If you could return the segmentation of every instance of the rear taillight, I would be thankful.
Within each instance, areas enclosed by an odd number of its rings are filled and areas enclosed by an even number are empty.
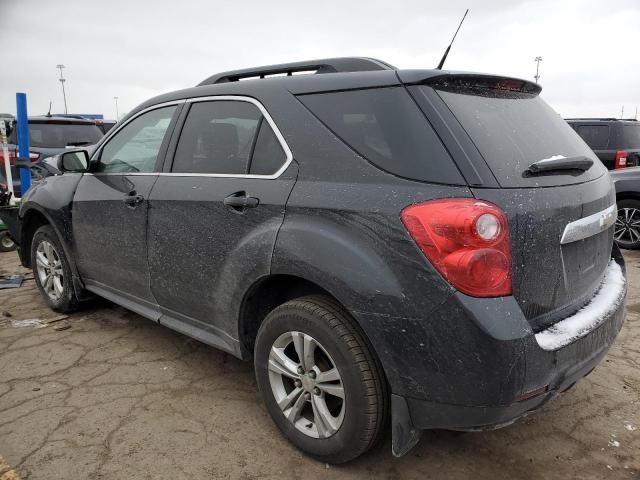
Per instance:
[[[15,152],[11,150],[9,151],[8,152],[8,158],[10,165],[13,165],[15,161]],[[3,167],[5,163],[5,161],[4,155],[2,149],[0,149],[0,163]]]
[[[494,205],[474,199],[443,199],[412,205],[404,209],[401,214],[402,221],[417,245],[442,276],[457,289],[466,294],[477,297],[494,297],[510,295],[512,291],[512,279],[511,252],[507,219],[503,211]]]
[[[627,164],[628,154],[625,150],[620,150],[616,152],[614,167],[615,169],[624,168],[628,166]]]
[[[16,152],[12,150],[8,150],[8,156],[10,165],[14,165],[15,162],[17,158]],[[39,159],[40,155],[40,154],[32,152],[29,153],[29,158],[31,162],[33,162]],[[4,166],[4,157],[2,149],[0,149],[0,165]]]

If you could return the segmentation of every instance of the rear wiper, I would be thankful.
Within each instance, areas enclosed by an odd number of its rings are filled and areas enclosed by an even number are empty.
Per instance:
[[[565,157],[561,155],[557,155],[546,159],[540,160],[530,165],[525,172],[535,175],[539,173],[560,170],[577,170],[586,171],[594,164],[593,160],[587,157],[583,156]]]

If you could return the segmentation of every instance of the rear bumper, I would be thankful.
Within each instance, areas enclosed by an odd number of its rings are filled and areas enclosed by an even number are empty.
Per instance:
[[[603,358],[616,339],[624,321],[626,290],[626,283],[621,282],[616,298],[589,329],[553,349],[538,340],[513,297],[497,299],[478,299],[456,294],[445,304],[422,320],[396,319],[365,316],[364,327],[381,359],[392,391],[392,407],[395,433],[397,420],[404,423],[399,430],[406,432],[425,429],[488,430],[505,426],[539,407],[589,373]],[[624,262],[618,249],[614,247],[613,257],[624,275]]]
[[[620,305],[602,324],[582,338],[552,353],[555,363],[548,376],[541,377],[540,389],[545,389],[529,398],[504,405],[476,406],[446,404],[413,398],[399,397],[393,401],[406,401],[413,427],[419,430],[432,429],[445,429],[469,431],[490,430],[507,426],[522,417],[539,408],[558,394],[567,390],[593,370],[605,356],[621,329],[624,319],[624,306]]]

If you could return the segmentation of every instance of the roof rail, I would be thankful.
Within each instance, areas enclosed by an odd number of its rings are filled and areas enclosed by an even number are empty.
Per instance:
[[[568,121],[572,120],[583,121],[614,121],[619,120],[621,119],[610,117],[578,117],[574,118],[565,118],[564,120]]]
[[[318,74],[327,73],[350,72],[384,70],[395,70],[395,67],[385,62],[376,59],[363,57],[344,57],[340,58],[336,58],[313,60],[274,65],[258,67],[229,71],[216,74],[202,81],[198,86],[238,81],[253,78],[263,78],[271,76],[282,75],[290,76],[297,73],[311,73]]]

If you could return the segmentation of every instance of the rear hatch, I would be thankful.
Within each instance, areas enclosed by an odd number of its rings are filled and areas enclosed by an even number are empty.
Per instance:
[[[604,226],[580,240],[560,243],[567,225],[585,217],[599,214],[615,204],[615,193],[605,167],[568,124],[539,97],[540,87],[529,82],[487,76],[453,75],[443,74],[408,88],[447,145],[476,197],[491,202],[505,211],[509,222],[513,264],[513,293],[524,313],[537,331],[573,313],[588,301],[598,287],[610,258],[613,236],[608,217]],[[575,164],[576,168],[551,169],[535,173],[528,167],[543,160],[542,165]],[[590,160],[594,163],[584,171],[585,166]]]
[[[97,143],[103,137],[103,133],[94,123],[79,119],[30,118],[28,122],[29,128],[29,142],[30,160],[39,162],[65,151],[69,148],[86,148]],[[18,156],[18,129],[16,126],[10,134],[8,139],[10,154],[14,158]],[[12,173],[14,184],[14,189],[18,189],[20,174],[18,167],[12,167]],[[37,175],[44,170],[37,168],[32,173]]]

